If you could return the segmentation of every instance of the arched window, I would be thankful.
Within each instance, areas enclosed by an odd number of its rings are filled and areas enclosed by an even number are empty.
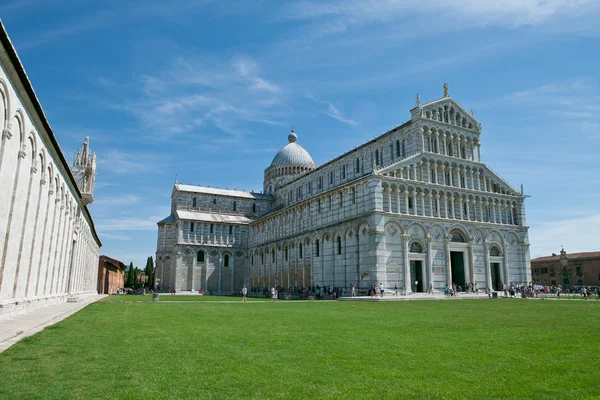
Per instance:
[[[299,252],[299,259],[302,259],[303,257],[303,245],[300,243],[298,248]]]
[[[410,250],[411,253],[422,253],[423,251],[422,247],[420,243],[415,241],[411,243]]]
[[[272,262],[275,262],[275,253],[274,249],[272,249],[271,256]]]
[[[198,251],[196,260],[200,263],[205,262],[205,255],[204,251],[200,250],[201,251]]]
[[[318,239],[315,242],[315,255],[316,257],[320,257],[320,243]]]
[[[496,246],[492,246],[490,249],[490,256],[501,256],[501,254],[500,249]]]
[[[284,250],[285,260],[286,261],[288,261],[288,247],[286,246]]]
[[[451,242],[459,242],[463,243],[466,242],[464,235],[460,232],[460,231],[456,230],[451,233]]]
[[[337,254],[340,255],[342,254],[342,241],[340,236],[338,236],[337,239]]]
[[[229,262],[230,258],[229,254],[225,254],[224,257],[224,267],[229,267]]]

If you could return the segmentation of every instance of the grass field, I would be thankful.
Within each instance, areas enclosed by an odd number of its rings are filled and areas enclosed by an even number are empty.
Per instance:
[[[226,298],[193,296],[181,302],[167,302],[162,295],[159,303],[141,302],[138,296],[120,296],[90,305],[75,315],[20,342],[0,355],[0,399],[7,399],[256,399],[474,398],[597,399],[600,395],[600,302],[520,300],[516,299],[390,302],[385,303],[343,302],[252,301],[245,304]]]

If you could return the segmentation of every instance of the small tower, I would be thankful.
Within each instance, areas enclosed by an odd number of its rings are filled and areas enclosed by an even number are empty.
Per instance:
[[[96,171],[96,154],[91,152],[89,145],[89,137],[86,137],[82,147],[75,154],[72,170],[75,180],[82,195],[82,199],[84,206],[93,203],[93,194]]]

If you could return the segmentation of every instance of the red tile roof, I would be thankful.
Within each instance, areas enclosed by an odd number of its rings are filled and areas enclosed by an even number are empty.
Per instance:
[[[99,256],[99,261],[100,265],[103,265],[105,261],[111,264],[120,269],[125,270],[126,268],[125,264],[120,261],[114,259],[104,255]]]
[[[596,258],[600,258],[600,250],[595,252],[591,252],[571,253],[567,253],[568,260],[583,259]],[[557,261],[561,260],[560,259],[560,254],[555,254],[557,255],[539,257],[531,260],[531,262]]]

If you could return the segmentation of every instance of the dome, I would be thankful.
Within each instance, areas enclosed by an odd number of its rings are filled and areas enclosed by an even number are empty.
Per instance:
[[[297,137],[293,130],[288,137],[289,143],[280,150],[274,158],[271,164],[271,167],[278,166],[293,166],[316,167],[316,165],[308,152],[303,147],[296,143]]]

